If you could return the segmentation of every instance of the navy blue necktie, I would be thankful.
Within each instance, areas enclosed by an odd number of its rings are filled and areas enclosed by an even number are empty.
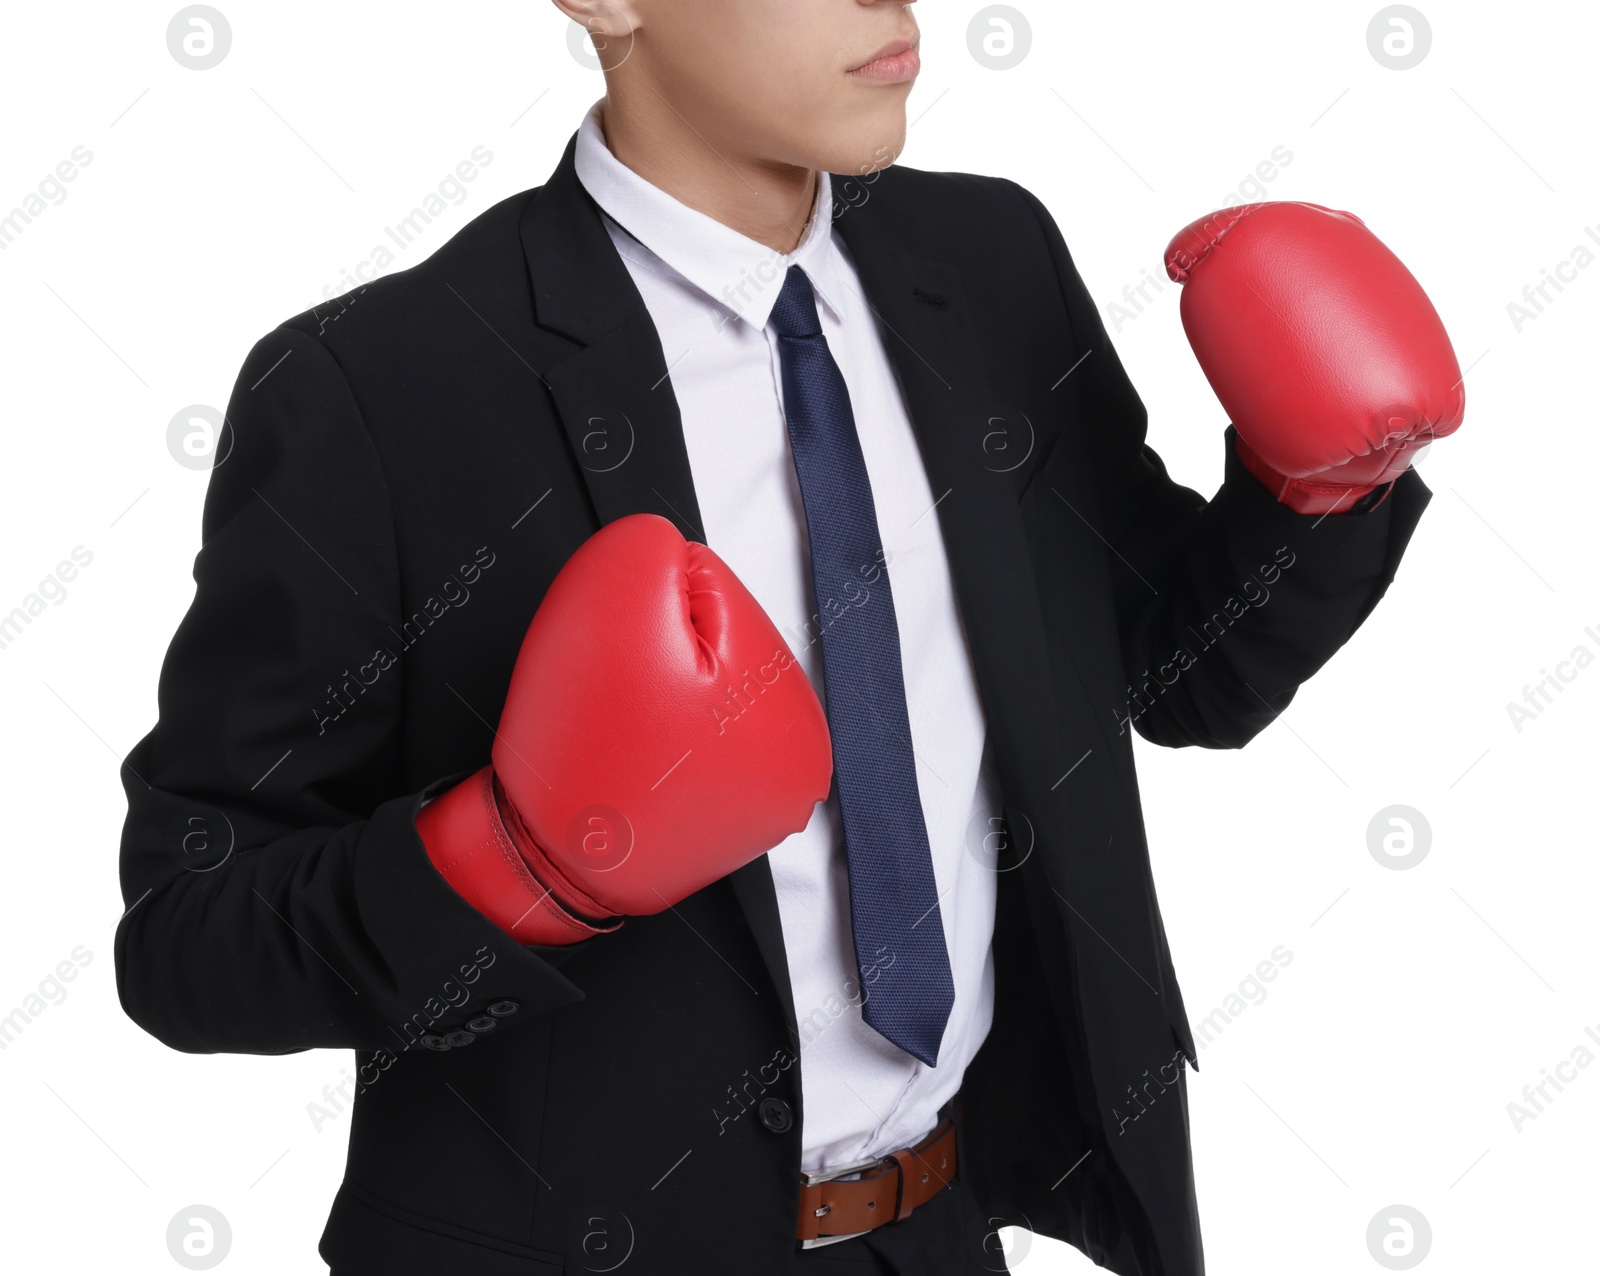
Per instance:
[[[864,993],[863,1017],[878,1033],[929,1066],[934,1066],[955,995],[913,757],[896,616],[876,519],[875,504],[846,386],[821,331],[811,283],[800,266],[791,266],[769,322],[778,336],[788,434],[805,510],[824,676],[824,689],[848,864],[853,942]]]

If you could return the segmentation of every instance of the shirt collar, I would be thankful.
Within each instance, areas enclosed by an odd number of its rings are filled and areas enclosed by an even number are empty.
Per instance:
[[[789,267],[800,264],[813,284],[818,302],[842,320],[843,289],[849,286],[840,268],[839,247],[831,232],[831,181],[828,173],[821,172],[810,225],[802,242],[789,254],[781,254],[677,200],[624,165],[608,148],[600,123],[604,98],[589,109],[578,131],[575,148],[575,168],[580,183],[612,222],[627,234],[618,251],[637,266],[679,278],[755,329],[764,329]]]

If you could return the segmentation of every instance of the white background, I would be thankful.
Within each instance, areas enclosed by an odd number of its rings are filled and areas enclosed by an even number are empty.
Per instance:
[[[1355,210],[1408,263],[1435,300],[1469,372],[1467,424],[1420,463],[1435,496],[1387,600],[1279,720],[1242,753],[1139,752],[1159,894],[1202,1050],[1190,1101],[1210,1270],[1277,1275],[1384,1271],[1367,1252],[1368,1221],[1397,1203],[1422,1212],[1434,1237],[1423,1271],[1592,1271],[1600,1065],[1585,1069],[1518,1131],[1506,1107],[1600,1028],[1591,789],[1600,669],[1585,670],[1519,732],[1505,707],[1580,645],[1600,656],[1600,599],[1594,586],[1594,360],[1600,269],[1586,269],[1518,332],[1506,308],[1600,224],[1592,61],[1600,26],[1592,5],[1423,2],[1434,44],[1413,70],[1380,66],[1366,43],[1376,2],[1079,5],[1027,0],[1032,50],[1014,70],[987,70],[969,53],[967,31],[979,4],[917,4],[926,39],[904,164],[1008,175],[1042,196],[1103,304],[1149,272],[1166,286],[1114,339],[1152,414],[1151,438],[1177,477],[1209,494],[1221,478],[1223,417],[1184,341],[1160,253],[1174,230],[1222,203],[1279,146],[1293,155],[1261,193]],[[225,1272],[323,1271],[314,1247],[342,1170],[347,1118],[314,1126],[306,1107],[343,1076],[350,1056],[188,1057],[159,1046],[120,1014],[113,979],[121,757],[154,722],[158,662],[190,598],[205,477],[168,454],[168,422],[188,404],[221,406],[254,339],[317,300],[480,143],[494,160],[394,266],[413,265],[494,200],[543,182],[602,82],[568,53],[566,21],[540,0],[454,5],[219,1],[234,34],[228,57],[203,73],[178,65],[164,39],[177,5],[8,6],[0,64],[0,212],[82,145],[94,156],[71,186],[0,253],[1,420],[0,614],[19,604],[78,545],[94,559],[0,656],[0,769],[11,836],[0,938],[0,1016],[21,1005],[60,962],[89,954],[65,992],[0,1050],[0,1180],[9,1267],[29,1271],[173,1272],[165,1228],[179,1208],[201,1202],[224,1212],[235,1234]],[[1400,872],[1368,853],[1368,822],[1393,803],[1415,808],[1432,828],[1431,852]],[[1065,1245],[1008,1232],[1014,1266],[1038,1276],[1090,1269]],[[1206,1019],[1281,944],[1293,958],[1227,1022]]]

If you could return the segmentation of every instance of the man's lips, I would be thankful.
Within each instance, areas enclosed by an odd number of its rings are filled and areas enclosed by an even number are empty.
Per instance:
[[[852,76],[880,82],[895,82],[914,78],[920,70],[920,60],[916,40],[900,39],[885,45],[874,54],[871,60],[849,72]]]

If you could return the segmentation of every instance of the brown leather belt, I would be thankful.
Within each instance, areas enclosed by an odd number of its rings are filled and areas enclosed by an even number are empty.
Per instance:
[[[805,1176],[800,1192],[798,1238],[806,1249],[843,1240],[905,1218],[944,1189],[956,1175],[956,1128],[948,1114],[927,1138],[913,1148],[902,1149],[872,1161],[825,1174]],[[845,1180],[839,1176],[860,1173],[860,1178]]]

